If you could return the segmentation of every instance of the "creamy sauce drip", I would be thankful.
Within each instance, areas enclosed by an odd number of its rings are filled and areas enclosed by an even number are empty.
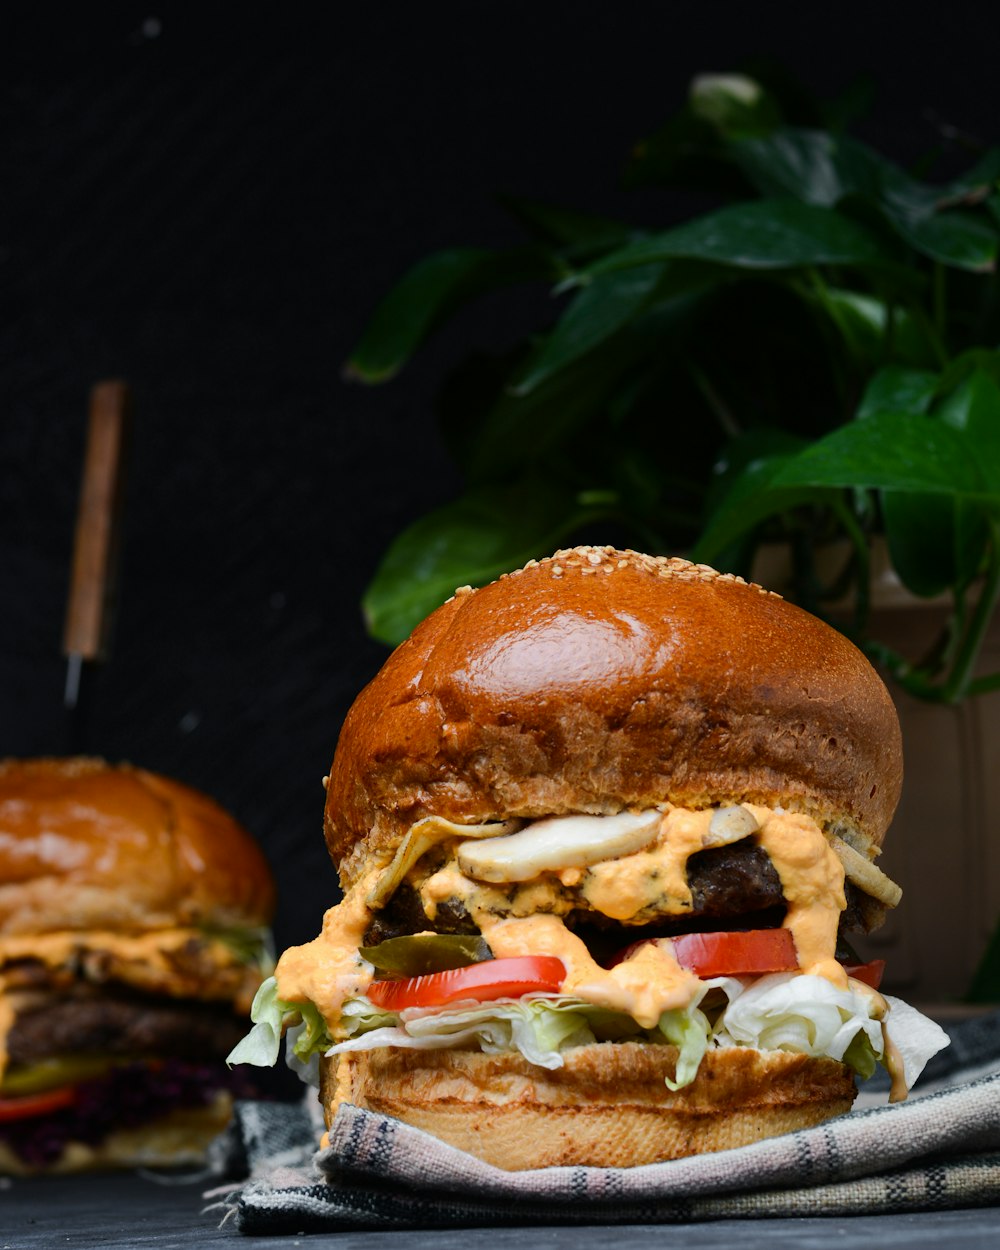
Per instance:
[[[903,1059],[899,1049],[889,1036],[883,1023],[883,1040],[884,1048],[882,1061],[891,1079],[891,1084],[888,1102],[894,1103],[906,1100],[908,1094]]]
[[[691,910],[693,900],[687,883],[686,866],[688,858],[708,845],[708,827],[712,813],[673,808],[664,817],[657,840],[652,848],[621,859],[608,860],[591,866],[580,891],[594,909],[614,919],[628,921],[663,896],[668,900],[668,911],[677,915]]]
[[[847,984],[846,973],[834,957],[840,916],[846,905],[844,889],[845,874],[843,866],[816,823],[810,817],[796,813],[775,813],[763,808],[750,807],[761,826],[754,839],[768,855],[781,881],[787,909],[783,926],[791,931],[796,947],[800,968],[805,972],[824,977],[845,989]]]
[[[333,1038],[340,1036],[340,1019],[344,1001],[365,993],[372,979],[374,969],[358,954],[372,915],[366,901],[378,875],[377,870],[361,878],[348,892],[341,903],[326,911],[321,934],[309,943],[286,949],[278,961],[275,971],[279,997],[291,1003],[313,1002],[322,1014]]]
[[[79,955],[89,952],[109,952],[128,962],[142,961],[166,967],[169,955],[193,940],[203,943],[210,940],[201,930],[190,928],[176,928],[130,934],[103,930],[60,931],[46,934],[11,935],[0,938],[0,965],[22,959],[38,960],[50,968],[57,968],[73,962]],[[232,962],[235,957],[223,943],[218,943],[220,956],[225,956],[224,962]]]
[[[543,874],[535,881],[504,889],[468,878],[452,861],[419,883],[421,898],[429,916],[433,917],[437,906],[448,898],[458,898],[482,929],[484,916],[533,917],[540,911],[554,917],[564,915],[576,905],[566,888],[574,885],[594,910],[621,922],[634,921],[657,902],[660,911],[679,916],[691,910],[692,902],[686,872],[689,856],[716,845],[709,828],[713,812],[672,808],[665,815],[656,841],[649,849],[579,869]],[[760,827],[751,837],[768,855],[780,879],[788,910],[783,925],[792,932],[801,969],[845,987],[846,975],[834,956],[839,918],[845,906],[843,866],[817,824],[808,816],[747,805]]]
[[[501,958],[529,955],[552,955],[561,959],[567,971],[561,991],[599,1006],[629,1014],[644,1028],[654,1028],[665,1010],[686,1006],[698,991],[698,979],[680,967],[667,948],[654,944],[645,945],[630,959],[608,970],[596,963],[581,940],[567,929],[559,918],[551,915],[537,915],[527,919],[498,919],[484,914],[479,920],[483,935],[496,957]]]
[[[893,1103],[907,1100],[908,1088],[906,1083],[904,1062],[900,1051],[889,1035],[887,1027],[887,1020],[890,1009],[888,1002],[880,992],[865,983],[848,977],[849,988],[869,1001],[869,1013],[872,1018],[881,1022],[883,1049],[881,1060],[891,1080],[890,1092],[888,1102]]]
[[[454,857],[428,876],[417,866],[409,876],[430,919],[446,898],[460,900],[497,957],[544,953],[560,958],[568,970],[563,990],[592,1003],[631,1014],[643,1027],[653,1027],[663,1011],[688,1005],[698,992],[699,979],[679,967],[668,948],[649,945],[613,969],[604,969],[591,958],[583,942],[565,927],[562,917],[576,905],[573,886],[595,910],[620,921],[634,920],[655,902],[665,897],[668,913],[682,915],[692,908],[685,868],[690,855],[717,844],[709,829],[712,812],[667,808],[655,843],[649,849],[577,869],[541,874],[537,880],[503,887],[473,880],[461,872]],[[844,906],[844,869],[817,824],[807,816],[748,806],[760,828],[751,836],[768,854],[780,878],[788,905],[785,925],[793,935],[801,969],[846,988],[847,976],[834,958],[838,922]],[[326,913],[322,934],[312,942],[285,951],[276,969],[280,997],[290,1002],[313,1001],[323,1015],[334,1038],[339,1035],[341,1010],[346,999],[365,992],[374,972],[358,953],[372,914],[365,902],[380,874],[375,869],[351,888],[343,902]]]

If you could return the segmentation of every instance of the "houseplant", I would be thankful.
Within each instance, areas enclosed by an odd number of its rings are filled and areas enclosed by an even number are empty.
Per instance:
[[[555,296],[549,321],[528,327],[513,351],[467,359],[442,389],[441,428],[465,479],[465,493],[422,516],[392,543],[365,595],[364,608],[372,634],[392,644],[460,584],[478,584],[576,538],[603,534],[645,550],[678,553],[747,575],[760,545],[780,541],[792,552],[791,594],[812,611],[831,615],[914,697],[948,706],[1000,687],[1000,673],[977,671],[982,642],[1000,596],[1000,302],[995,269],[1000,231],[1000,148],[962,153],[962,170],[934,183],[926,170],[906,171],[850,134],[857,93],[825,106],[776,76],[698,77],[682,110],[631,154],[626,182],[676,193],[697,191],[708,206],[671,224],[642,227],[522,200],[506,202],[529,236],[525,245],[502,250],[455,248],[420,260],[378,307],[347,367],[350,375],[370,383],[390,379],[440,323],[483,294],[513,282],[545,283]],[[916,598],[948,602],[935,643],[918,656],[901,653],[870,629],[869,566],[873,537],[885,543],[896,577]],[[830,579],[817,554],[836,541],[848,552]]]

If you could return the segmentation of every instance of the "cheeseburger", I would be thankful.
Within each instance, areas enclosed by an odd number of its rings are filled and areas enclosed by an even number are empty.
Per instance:
[[[479,590],[463,589],[419,625],[357,699],[346,719],[326,785],[325,836],[345,893],[314,942],[286,951],[253,1004],[255,1027],[230,1058],[273,1063],[284,1027],[292,1066],[315,1067],[328,1124],[342,1102],[396,1117],[505,1169],[571,1164],[625,1166],[732,1147],[825,1120],[852,1108],[857,1078],[885,1065],[897,1100],[946,1036],[918,1012],[878,992],[881,968],[851,955],[850,934],[874,930],[901,891],[875,864],[902,785],[900,731],[892,700],[868,661],[843,635],[773,593],[708,567],[603,547],[580,547],[528,565]]]
[[[268,866],[251,836],[206,796],[156,774],[91,758],[0,761],[0,1172],[22,1174],[93,1167],[194,1163],[229,1118],[233,1081],[223,1059],[239,1037],[250,1001],[270,967],[267,929],[273,911],[273,886]]]

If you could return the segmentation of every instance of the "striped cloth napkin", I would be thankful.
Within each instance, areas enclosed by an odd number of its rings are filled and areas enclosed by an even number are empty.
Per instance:
[[[733,1150],[626,1169],[563,1167],[511,1173],[499,1170],[398,1121],[350,1106],[340,1107],[325,1150],[314,1150],[322,1129],[312,1090],[305,1104],[239,1103],[225,1165],[249,1171],[249,1179],[226,1196],[227,1219],[243,1233],[264,1233],[516,1225],[522,1224],[669,1223],[723,1218],[871,1214],[1000,1204],[1000,1016],[998,1012],[951,1027],[952,1045],[931,1060],[916,1090],[904,1104],[868,1106],[822,1125]]]

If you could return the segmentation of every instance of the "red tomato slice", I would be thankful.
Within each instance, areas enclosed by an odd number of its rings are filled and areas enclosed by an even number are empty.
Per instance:
[[[671,939],[674,955],[681,966],[701,977],[724,975],[752,975],[795,970],[798,966],[797,954],[791,931],[781,928],[759,930],[691,933]]]
[[[48,1114],[54,1111],[61,1110],[73,1104],[76,1099],[76,1088],[72,1086],[63,1086],[33,1094],[11,1097],[0,1097],[0,1122],[6,1122]]]
[[[885,965],[885,960],[875,959],[864,964],[852,963],[847,963],[843,965],[849,977],[862,982],[872,988],[878,990],[884,973]]]
[[[530,992],[554,992],[559,990],[565,978],[565,967],[560,959],[550,956],[528,956],[490,960],[464,967],[398,980],[373,981],[367,992],[368,999],[377,1006],[395,1011],[411,1007],[439,1006],[464,999],[486,1001],[504,997],[517,997]]]

